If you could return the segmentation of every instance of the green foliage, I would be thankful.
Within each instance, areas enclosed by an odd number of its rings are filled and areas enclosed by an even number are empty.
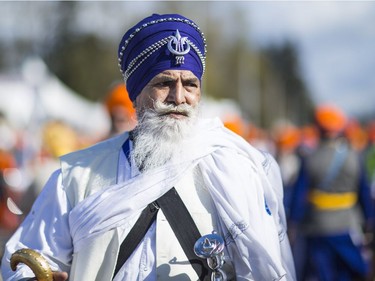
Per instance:
[[[286,108],[286,118],[292,121],[296,124],[301,125],[308,123],[311,119],[313,112],[314,105],[309,92],[307,88],[303,77],[303,73],[300,67],[299,55],[295,44],[290,41],[286,41],[280,45],[273,45],[269,46],[263,50],[264,56],[266,57],[267,65],[275,72],[282,82],[280,91],[284,92],[284,97]]]

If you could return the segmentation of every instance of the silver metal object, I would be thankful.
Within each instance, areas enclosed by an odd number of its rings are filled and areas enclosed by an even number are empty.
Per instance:
[[[180,34],[178,29],[177,28],[176,33],[168,43],[168,50],[173,54],[176,56],[176,63],[177,65],[184,64],[184,55],[188,53],[190,50],[190,46],[188,43],[188,37],[182,37]]]
[[[212,270],[211,277],[211,281],[226,281],[227,277],[225,273],[221,268],[224,263],[224,251],[225,244],[224,239],[220,236],[213,230],[212,234],[208,234],[203,236],[197,240],[194,246],[194,251],[197,256],[201,258],[206,258],[208,265]]]

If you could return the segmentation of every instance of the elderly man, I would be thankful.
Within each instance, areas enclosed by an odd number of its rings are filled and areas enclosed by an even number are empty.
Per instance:
[[[294,267],[286,231],[285,217],[282,202],[282,188],[278,167],[272,158],[249,145],[245,140],[225,128],[219,120],[204,120],[198,117],[201,94],[201,79],[205,69],[206,45],[204,35],[193,21],[177,14],[154,15],[144,19],[126,32],[119,46],[119,65],[127,86],[128,93],[136,109],[138,124],[135,129],[86,149],[63,156],[61,168],[52,175],[27,218],[8,243],[2,265],[2,270],[5,280],[15,280],[33,276],[31,271],[21,263],[14,274],[9,267],[10,254],[21,248],[32,248],[42,253],[51,265],[55,280],[65,280],[69,272],[69,280],[208,280],[212,271],[205,259],[194,254],[194,242],[203,235],[215,233],[225,240],[224,261],[220,271],[227,280],[294,280]]]

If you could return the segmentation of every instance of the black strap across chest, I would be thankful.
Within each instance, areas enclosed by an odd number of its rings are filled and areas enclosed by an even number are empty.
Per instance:
[[[155,221],[158,210],[161,208],[164,214],[176,236],[190,263],[199,277],[199,280],[209,280],[209,274],[210,270],[207,264],[207,261],[196,256],[193,249],[195,243],[201,236],[189,212],[174,187],[165,194],[154,202],[150,203],[143,211],[135,224],[123,242],[120,247],[119,255],[116,266],[114,275],[115,277],[122,266],[136,248],[145,235],[152,223]]]

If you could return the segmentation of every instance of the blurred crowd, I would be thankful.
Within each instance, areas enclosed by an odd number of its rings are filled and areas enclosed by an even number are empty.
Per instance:
[[[375,119],[365,124],[347,116],[338,108],[332,105],[317,106],[310,124],[297,126],[287,121],[279,121],[270,129],[266,130],[244,120],[238,115],[224,116],[223,121],[225,126],[240,135],[254,146],[272,154],[278,162],[284,186],[284,200],[291,244],[296,261],[298,280],[372,280],[373,232],[373,208],[375,197]],[[0,115],[0,248],[1,254],[5,242],[27,214],[34,200],[40,192],[52,171],[59,167],[59,156],[90,145],[104,138],[88,139],[68,124],[60,120],[50,120],[41,125],[40,140],[37,144],[30,141],[30,135],[13,128],[4,115]],[[132,129],[136,124],[136,116],[123,84],[118,84],[110,90],[103,103],[107,110],[111,121],[111,127],[107,137]],[[353,254],[352,249],[359,249],[358,255]],[[321,264],[327,263],[329,257],[329,263],[323,268]],[[349,237],[350,246],[345,241]],[[322,272],[328,267],[330,272]],[[342,274],[338,277],[336,269]],[[336,246],[327,246],[328,242]],[[349,269],[347,262],[351,263]]]
[[[287,121],[279,121],[268,131],[245,122],[237,116],[232,116],[224,120],[224,124],[230,129],[239,134],[256,147],[272,154],[279,164],[284,188],[284,202],[289,236],[295,261],[298,281],[329,281],[374,280],[375,251],[373,238],[374,230],[375,190],[375,119],[365,123],[348,116],[338,107],[332,104],[316,105],[310,124],[299,126]]]
[[[0,251],[2,256],[4,244],[16,229],[28,213],[34,201],[41,191],[52,172],[59,168],[59,157],[70,152],[83,148],[98,142],[105,138],[133,128],[136,123],[135,112],[126,92],[125,86],[121,83],[112,87],[103,101],[104,106],[112,125],[108,130],[108,134],[95,137],[85,135],[69,123],[58,119],[48,119],[36,128],[21,130],[15,128],[5,115],[0,112]]]

